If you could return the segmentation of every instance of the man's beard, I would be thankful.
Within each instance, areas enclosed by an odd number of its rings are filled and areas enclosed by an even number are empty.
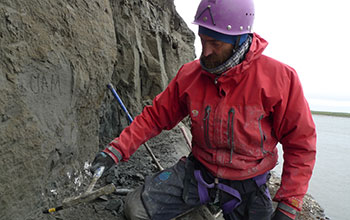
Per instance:
[[[201,61],[204,66],[209,69],[213,69],[223,64],[232,56],[233,52],[234,51],[231,50],[227,51],[223,51],[222,55],[212,54],[206,57],[202,54],[200,58]]]

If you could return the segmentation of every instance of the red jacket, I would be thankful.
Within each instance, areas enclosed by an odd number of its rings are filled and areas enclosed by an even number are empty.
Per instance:
[[[123,131],[111,144],[120,154],[125,162],[137,149],[140,145],[158,134],[164,129],[171,129],[187,115],[191,116],[192,147],[193,155],[214,175],[218,177],[233,180],[241,180],[254,177],[274,168],[278,157],[276,145],[279,141],[283,145],[284,157],[282,184],[275,197],[275,201],[284,201],[300,210],[302,199],[306,192],[315,161],[316,147],[316,139],[315,126],[307,102],[304,97],[300,81],[294,69],[262,54],[268,43],[258,35],[254,34],[253,41],[244,61],[240,64],[230,69],[218,77],[203,70],[198,60],[185,64],[163,92],[156,96],[152,106],[146,106],[141,115],[137,116],[132,124]],[[106,152],[111,153],[107,148]]]

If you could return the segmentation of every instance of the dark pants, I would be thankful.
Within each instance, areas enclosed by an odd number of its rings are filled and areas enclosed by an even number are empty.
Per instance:
[[[200,200],[198,194],[198,184],[192,172],[195,169],[201,169],[205,180],[210,183],[212,176],[202,167],[198,167],[198,163],[194,162],[190,159],[186,158],[181,160],[173,166],[150,177],[147,177],[144,186],[129,195],[126,200],[126,207],[125,212],[127,217],[132,220],[141,219],[164,220],[173,218],[193,208],[201,206]],[[230,220],[270,220],[273,211],[271,199],[266,194],[266,183],[259,188],[253,180],[249,179],[250,180],[236,181],[220,180],[225,184],[230,186],[238,191],[241,195],[242,201],[240,205],[232,212],[225,214],[224,218]],[[212,202],[218,197],[217,205],[223,204],[233,198],[227,193],[215,189],[209,189],[209,194]]]

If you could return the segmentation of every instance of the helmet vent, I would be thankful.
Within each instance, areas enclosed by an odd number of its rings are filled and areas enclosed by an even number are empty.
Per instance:
[[[215,26],[216,24],[213,17],[211,10],[211,5],[208,5],[195,19],[199,19],[208,9],[213,25]],[[203,20],[205,23],[208,19],[209,18],[205,16],[203,19]]]

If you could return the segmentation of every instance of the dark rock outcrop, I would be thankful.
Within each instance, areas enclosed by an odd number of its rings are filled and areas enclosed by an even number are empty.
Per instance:
[[[1,0],[0,5],[0,219],[22,220],[57,219],[123,219],[123,196],[113,194],[96,201],[61,211],[52,215],[41,214],[44,208],[57,206],[65,198],[74,196],[85,190],[92,179],[86,169],[96,153],[102,149],[111,139],[115,138],[128,123],[127,119],[106,87],[109,82],[113,83],[131,113],[138,115],[145,104],[165,88],[182,64],[194,58],[194,35],[176,12],[173,1],[149,0],[65,0],[59,1],[39,0],[35,1],[15,0]],[[132,189],[143,183],[144,177],[158,171],[145,150],[142,146],[131,159],[129,163],[121,163],[98,182],[97,187],[113,182],[119,187]],[[185,141],[178,127],[148,141],[163,166],[168,166],[174,163],[182,156],[188,154]],[[314,219],[305,214],[317,210],[317,204],[310,200],[306,204],[305,213],[299,219]]]
[[[144,100],[152,98],[164,88],[181,64],[192,59],[194,55],[194,34],[190,31],[176,12],[172,1],[126,0],[71,0],[55,1],[43,0],[35,1],[13,0],[3,0],[0,4],[0,193],[0,219],[41,219],[41,209],[71,195],[70,188],[83,186],[90,178],[84,174],[84,167],[104,145],[110,137],[115,137],[126,124],[125,116],[121,115],[106,87],[109,82],[114,83],[130,110],[136,114],[140,112]]]

